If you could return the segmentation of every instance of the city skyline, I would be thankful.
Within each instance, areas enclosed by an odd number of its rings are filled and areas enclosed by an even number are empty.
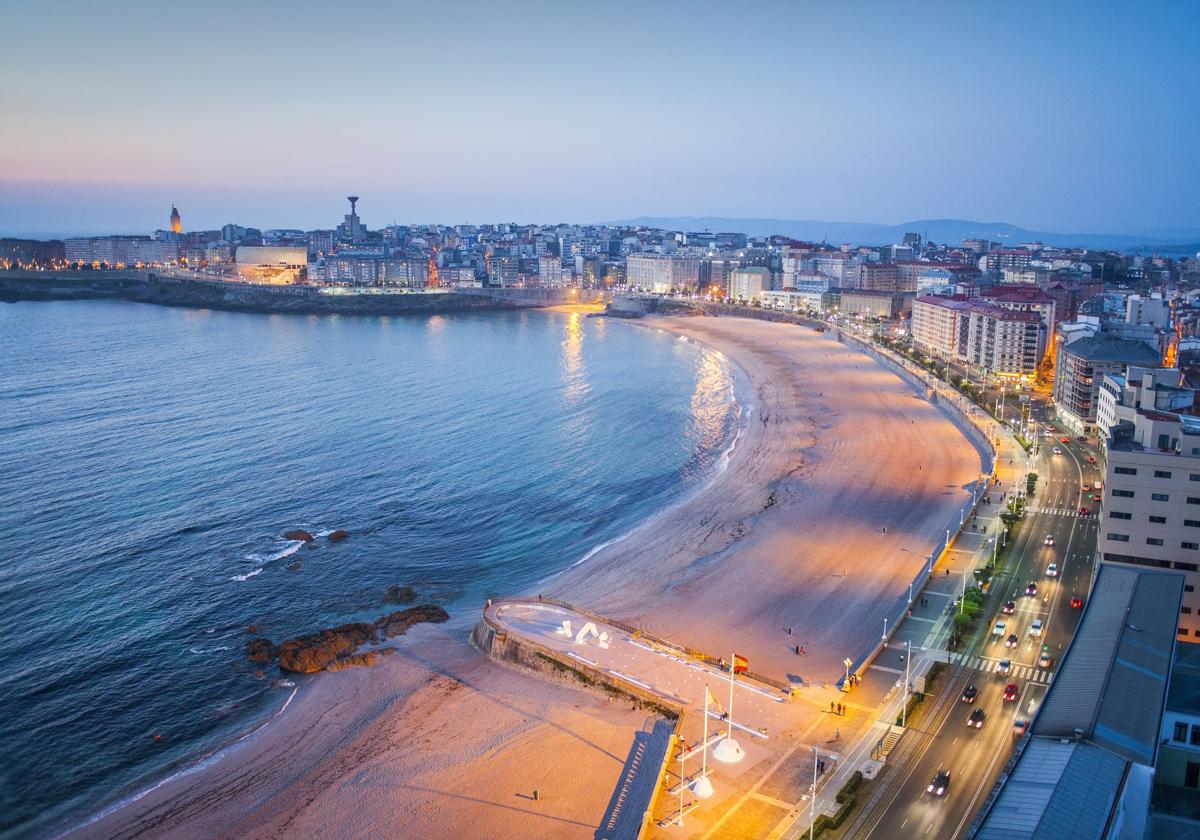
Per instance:
[[[601,10],[542,4],[499,7],[465,4],[449,11],[366,4],[341,17],[267,3],[249,9],[218,3],[188,12],[133,2],[102,15],[68,2],[52,23],[32,4],[9,11],[12,45],[1,60],[0,100],[9,119],[0,159],[0,234],[59,235],[150,231],[162,225],[162,206],[179,205],[187,228],[212,228],[233,220],[270,227],[328,228],[348,191],[369,196],[364,223],[601,222],[651,215],[818,219],[895,224],[922,218],[989,219],[1043,230],[1133,234],[1197,224],[1200,201],[1187,186],[1200,176],[1191,141],[1200,125],[1200,67],[1187,40],[1196,9],[1162,2],[1124,16],[1116,6],[1005,6],[1006,16],[984,21],[973,10],[946,5],[916,16],[907,8],[865,3],[850,11],[766,3],[737,16],[716,5],[608,6]]]

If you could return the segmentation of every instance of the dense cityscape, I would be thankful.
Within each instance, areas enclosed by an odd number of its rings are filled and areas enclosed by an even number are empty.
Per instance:
[[[363,0],[350,11],[272,1],[191,5],[61,2],[8,5],[0,64],[0,360],[0,840],[383,838],[438,840],[1189,840],[1200,836],[1200,203],[1198,6],[1168,2],[850,3],[398,3]]]

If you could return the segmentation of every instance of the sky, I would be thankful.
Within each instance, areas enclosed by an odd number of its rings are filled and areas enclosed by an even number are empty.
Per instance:
[[[647,215],[753,217],[894,223],[932,217],[1001,221],[1048,232],[1137,233],[1200,226],[1200,2],[720,2],[661,0],[653,2],[311,2],[307,0],[185,3],[63,0],[3,0],[4,42],[0,62],[0,235],[143,233],[166,226],[171,204],[179,206],[186,229],[209,229],[230,222],[260,227],[330,228],[342,220],[348,194],[357,194],[363,223],[593,222]]]

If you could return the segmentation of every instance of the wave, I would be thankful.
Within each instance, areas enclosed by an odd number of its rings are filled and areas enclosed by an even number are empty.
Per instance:
[[[242,582],[263,572],[267,564],[281,560],[296,553],[304,546],[305,541],[289,541],[287,547],[273,554],[265,556],[257,554],[247,555],[246,559],[261,565],[248,573],[231,575],[228,579],[234,581]]]
[[[199,647],[192,647],[188,649],[192,654],[201,655],[205,655],[230,650],[230,646],[219,646],[207,649]]]
[[[190,765],[169,775],[152,785],[99,811],[80,825],[67,830],[58,836],[62,837],[79,829],[91,825],[116,812],[140,800],[154,791],[175,780],[192,774],[214,764],[240,743],[259,733],[284,713],[300,689],[294,686],[291,692],[278,711],[259,726],[199,759]]]

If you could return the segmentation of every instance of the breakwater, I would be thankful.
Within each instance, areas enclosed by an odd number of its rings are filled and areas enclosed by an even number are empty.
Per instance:
[[[0,302],[113,298],[160,305],[254,312],[316,314],[422,314],[461,311],[524,309],[597,301],[603,294],[598,290],[543,288],[385,289],[357,289],[302,285],[260,285],[191,276],[176,276],[154,271],[0,272]]]

